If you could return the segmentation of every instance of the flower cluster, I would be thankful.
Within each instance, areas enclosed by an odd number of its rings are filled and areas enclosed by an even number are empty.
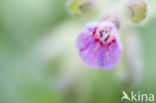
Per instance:
[[[104,17],[98,22],[92,22],[88,23],[84,29],[80,34],[76,42],[76,48],[78,48],[79,52],[79,54],[83,62],[91,67],[96,68],[100,68],[109,69],[116,65],[122,55],[123,49],[123,48],[122,44],[120,40],[119,30],[120,28],[120,23],[121,25],[119,18],[121,18],[116,15],[116,12],[112,12],[112,13],[109,12],[108,14],[104,15]],[[129,16],[133,22],[139,22],[143,20],[146,16],[147,10],[147,4],[142,0],[126,0],[128,1],[128,5],[127,6],[126,11],[129,11]],[[91,11],[91,9],[94,5],[93,0],[70,0],[74,2],[70,2],[69,5],[69,10],[70,10],[72,14],[78,15],[85,14],[89,11]]]

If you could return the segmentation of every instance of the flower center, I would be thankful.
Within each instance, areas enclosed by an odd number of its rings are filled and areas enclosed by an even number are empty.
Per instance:
[[[99,42],[101,43],[99,44],[101,44],[105,47],[107,47],[112,44],[115,40],[115,38],[113,30],[112,31],[113,27],[111,26],[106,25],[108,26],[100,26],[102,25],[98,26],[94,29],[93,34],[93,39]]]

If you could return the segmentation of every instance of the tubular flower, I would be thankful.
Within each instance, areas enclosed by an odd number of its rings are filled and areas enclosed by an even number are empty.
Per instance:
[[[92,22],[86,25],[85,29],[80,33],[76,42],[76,46],[79,50],[79,54],[83,62],[91,67],[96,68],[100,68],[109,69],[113,67],[119,60],[121,57],[122,52],[123,48],[119,38],[118,30],[116,26],[111,22],[104,21],[102,22]]]

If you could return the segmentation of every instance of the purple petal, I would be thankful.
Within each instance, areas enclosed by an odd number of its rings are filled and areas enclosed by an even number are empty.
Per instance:
[[[100,55],[102,56],[99,57],[101,61],[100,62],[99,67],[106,68],[104,69],[109,69],[113,67],[118,61],[121,57],[122,51],[122,46],[117,42],[112,43],[108,48],[102,50],[101,54]]]
[[[95,42],[90,42],[89,46],[86,48],[80,49],[80,53],[79,51],[80,56],[84,63],[85,63],[90,66],[94,68],[102,68],[109,69],[113,67],[121,57],[122,51],[122,47],[119,47],[118,43],[116,42],[111,45],[107,48],[104,49],[99,43]]]
[[[90,22],[92,23],[88,23],[86,26],[86,27],[81,33],[78,37],[78,38],[76,42],[76,47],[79,49],[85,47],[91,40],[92,42],[92,33],[95,28],[97,25],[97,23],[95,22]]]

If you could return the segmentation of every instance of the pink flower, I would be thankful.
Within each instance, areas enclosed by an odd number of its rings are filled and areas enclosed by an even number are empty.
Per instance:
[[[91,67],[96,68],[100,68],[109,69],[113,67],[119,60],[121,58],[122,50],[123,50],[122,45],[120,41],[117,27],[112,23],[110,22],[105,21],[103,22],[92,22],[86,25],[86,27],[81,33],[78,37],[77,41],[76,42],[76,46],[79,50],[79,54],[83,62]]]

